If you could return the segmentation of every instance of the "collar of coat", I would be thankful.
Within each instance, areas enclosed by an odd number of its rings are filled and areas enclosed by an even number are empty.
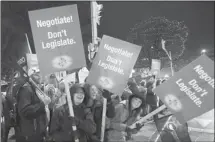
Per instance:
[[[119,103],[122,104],[123,104],[126,109],[129,109],[129,101],[128,100],[124,100]]]

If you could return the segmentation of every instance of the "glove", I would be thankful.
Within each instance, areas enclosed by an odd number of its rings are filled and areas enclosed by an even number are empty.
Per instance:
[[[135,84],[136,84],[136,82],[134,78],[129,78],[128,83],[127,83],[129,86]]]
[[[144,124],[141,125],[140,123],[136,123],[136,128],[138,132],[144,125]]]
[[[78,126],[80,123],[80,119],[76,118],[78,117],[73,117],[69,116],[69,121],[70,121],[72,125],[70,126],[75,126],[73,125]]]
[[[131,128],[127,126],[125,130],[125,132],[130,133],[132,132],[132,129]]]
[[[51,102],[51,101],[50,97],[46,96],[43,96],[41,97],[43,102],[45,105],[46,106],[50,104]]]
[[[113,93],[109,92],[109,91],[104,89],[102,95],[103,97],[107,99],[108,102],[111,101],[111,95],[113,95]]]
[[[89,139],[90,141],[91,142],[101,142],[97,136],[93,135],[92,136],[91,135]]]

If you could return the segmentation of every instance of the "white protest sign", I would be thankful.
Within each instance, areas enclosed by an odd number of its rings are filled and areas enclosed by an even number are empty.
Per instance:
[[[85,67],[81,69],[78,73],[79,79],[79,83],[84,83],[86,78],[87,76],[88,78],[89,73],[88,69]]]

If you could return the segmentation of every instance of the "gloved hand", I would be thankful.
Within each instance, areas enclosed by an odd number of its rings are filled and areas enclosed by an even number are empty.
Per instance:
[[[51,102],[51,98],[45,95],[41,95],[40,98],[45,105],[46,106],[50,104]]]
[[[69,116],[69,120],[71,123],[69,124],[73,124],[70,126],[75,126],[73,125],[78,126],[80,123],[80,119],[76,118],[78,117],[73,117]]]
[[[107,99],[108,102],[111,101],[111,96],[114,94],[110,92],[109,91],[104,89],[102,95],[103,97]]]
[[[136,123],[136,128],[138,132],[144,125],[145,124]]]
[[[90,142],[101,142],[99,138],[97,136],[93,135],[91,136],[90,137]]]
[[[128,125],[125,130],[125,132],[130,133],[132,132],[132,130]]]
[[[137,123],[136,126],[136,128],[133,128],[133,129],[128,126],[128,128],[127,126],[125,131],[129,134],[129,135],[138,133],[138,132],[144,125],[142,123],[142,125],[139,123]]]
[[[131,85],[136,84],[136,82],[134,78],[129,78],[128,83],[126,84]]]

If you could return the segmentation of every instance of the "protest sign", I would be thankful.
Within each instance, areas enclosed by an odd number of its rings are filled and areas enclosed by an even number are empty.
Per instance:
[[[81,32],[79,19],[77,5],[68,5],[66,6],[57,7],[30,11],[29,12],[29,17],[33,36],[34,42],[35,47],[38,59],[38,63],[40,68],[41,74],[44,76],[51,73],[63,71],[68,71],[86,66],[86,62]]]
[[[175,74],[176,75],[172,77],[167,81],[157,87],[154,91],[170,110],[177,118],[181,123],[187,122],[188,121],[196,117],[201,115],[206,112],[213,109],[214,107],[214,62],[206,56],[202,54],[202,56],[195,60]]]
[[[161,65],[161,61],[156,59],[152,59],[151,70],[151,71],[154,75],[158,75],[160,71]]]
[[[197,130],[203,132],[207,132],[214,133],[214,109],[210,111],[207,111],[209,112],[203,114],[203,115],[197,117],[189,121],[188,122],[189,127],[192,129]]]
[[[32,53],[31,52],[29,48],[28,49],[28,44],[27,44],[28,42],[25,36],[23,35],[25,34],[20,34],[19,38],[17,39],[19,40],[13,43],[12,44],[12,50],[10,50],[10,53],[12,57],[14,65],[12,66],[15,67],[16,72],[15,75],[15,84],[20,84],[24,85],[22,83],[26,81],[27,77],[24,73],[23,70],[27,72],[27,59],[26,54]]]
[[[65,71],[59,71],[61,72],[56,72],[55,75],[58,81],[62,80],[67,74],[67,72]]]
[[[27,53],[30,53],[30,51],[27,44],[27,41],[24,34],[20,34],[19,37],[16,42],[13,42],[11,46],[12,46],[12,49],[11,49],[9,54],[7,55],[11,55],[14,60],[19,66],[24,67],[27,65],[26,56]]]
[[[27,63],[28,69],[36,67],[37,68],[39,68],[38,63],[37,55],[35,54],[26,54],[27,59]]]
[[[83,68],[80,70],[79,69],[78,75],[79,79],[79,83],[84,83],[86,78],[88,77],[89,73],[88,69],[85,67]]]
[[[76,80],[76,78],[75,73],[71,73],[73,74],[69,74],[63,78],[63,80],[69,83],[71,82],[75,82]]]
[[[140,52],[141,48],[140,46],[129,43],[109,36],[104,35],[100,44],[100,46],[97,53],[90,71],[89,75],[87,79],[87,83],[96,85],[101,88],[106,89],[113,93],[117,94],[121,94],[126,86],[130,74],[137,59]]]

